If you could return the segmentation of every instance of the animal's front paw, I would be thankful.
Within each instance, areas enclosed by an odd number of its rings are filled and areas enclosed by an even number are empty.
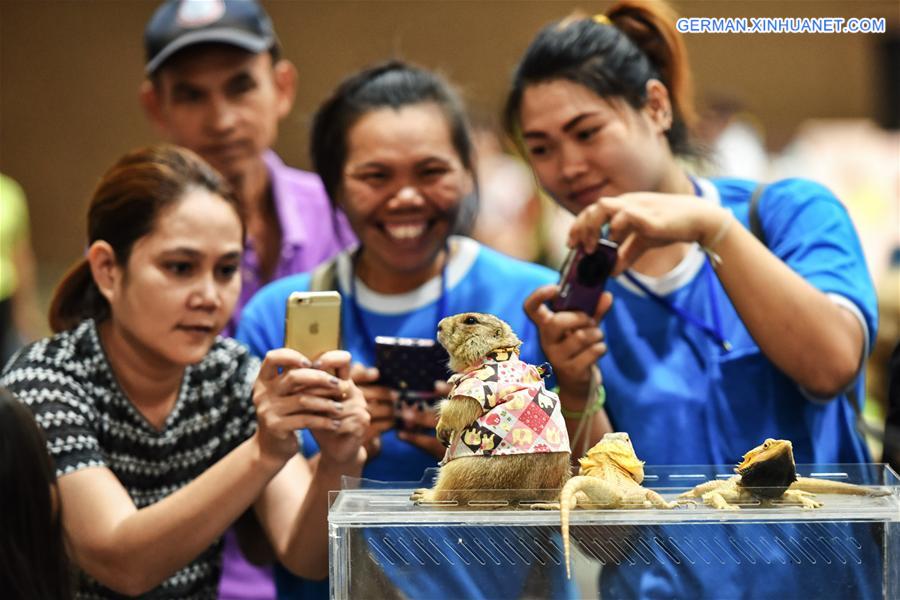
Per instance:
[[[823,507],[823,503],[811,497],[812,493],[808,496],[804,494],[798,498],[802,505],[802,509],[815,509]]]
[[[428,502],[433,500],[433,490],[426,488],[419,488],[414,491],[410,496],[410,500],[415,503]]]
[[[799,502],[802,509],[814,509],[822,507],[824,505],[815,499],[815,494],[809,492],[797,490],[790,490],[784,493],[783,499],[788,502]]]
[[[740,510],[739,506],[735,504],[730,504],[719,492],[709,492],[702,495],[702,499],[704,503],[720,510]]]
[[[453,435],[453,429],[449,427],[443,422],[439,420],[436,426],[436,437],[445,447],[449,447],[451,439]]]

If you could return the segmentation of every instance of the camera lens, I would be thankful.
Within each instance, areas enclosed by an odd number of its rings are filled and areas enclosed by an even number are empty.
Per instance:
[[[601,252],[596,252],[593,254],[584,256],[579,262],[576,273],[578,281],[581,285],[590,286],[594,286],[602,282],[608,275],[610,270],[610,266],[606,256]]]

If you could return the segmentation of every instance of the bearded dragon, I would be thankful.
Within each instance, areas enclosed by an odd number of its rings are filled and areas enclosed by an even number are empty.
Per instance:
[[[560,498],[561,525],[567,576],[571,577],[570,566],[569,512],[577,506],[606,509],[629,508],[633,507],[648,508],[653,507],[669,509],[676,506],[676,502],[667,502],[656,492],[640,485],[644,477],[643,462],[637,458],[627,433],[608,433],[579,460],[580,465],[579,474],[568,481],[561,491]]]
[[[789,503],[800,503],[803,509],[821,508],[822,503],[814,499],[814,493],[824,493],[875,496],[889,495],[889,492],[846,483],[806,477],[797,477],[791,442],[787,440],[778,440],[769,438],[762,444],[748,451],[734,470],[737,474],[726,480],[715,480],[704,483],[680,495],[678,499],[701,498],[704,503],[721,510],[739,510],[738,504],[758,501],[763,506],[770,506],[777,500]]]

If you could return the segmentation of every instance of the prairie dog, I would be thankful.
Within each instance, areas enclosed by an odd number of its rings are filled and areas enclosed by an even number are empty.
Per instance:
[[[508,324],[493,315],[470,312],[443,318],[438,325],[438,341],[448,350],[450,368],[457,373],[449,380],[452,385],[449,398],[441,404],[437,429],[438,437],[449,446],[434,489],[415,491],[412,500],[441,501],[456,500],[461,508],[470,500],[554,500],[571,475],[569,442],[557,395],[544,387],[540,370],[519,360],[518,355],[521,342]]]
[[[494,315],[479,313],[462,313],[442,319],[438,324],[437,337],[439,342],[447,351],[450,357],[449,368],[456,373],[462,373],[469,370],[485,358],[491,351],[501,349],[513,349],[517,352],[522,343],[508,324]],[[475,421],[485,411],[480,403],[469,396],[452,396],[441,403],[437,431],[438,438],[447,444],[450,435]]]

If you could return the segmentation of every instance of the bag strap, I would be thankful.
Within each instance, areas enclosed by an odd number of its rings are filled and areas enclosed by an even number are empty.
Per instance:
[[[750,198],[749,207],[749,227],[751,232],[763,245],[767,246],[764,232],[759,215],[759,206],[760,200],[767,186],[765,183],[759,183],[753,191]]]
[[[864,439],[867,435],[883,445],[887,431],[882,431],[868,424],[863,415],[856,388],[854,388],[846,392],[847,397],[855,414],[855,423],[857,430]]]
[[[337,257],[323,263],[313,270],[311,276],[309,290],[314,292],[325,291],[339,291],[337,288]],[[340,336],[339,343],[341,348],[345,348],[344,337],[344,326],[339,326]]]
[[[336,258],[322,264],[313,271],[311,275],[310,286],[310,291],[335,291],[337,280],[337,261]]]

